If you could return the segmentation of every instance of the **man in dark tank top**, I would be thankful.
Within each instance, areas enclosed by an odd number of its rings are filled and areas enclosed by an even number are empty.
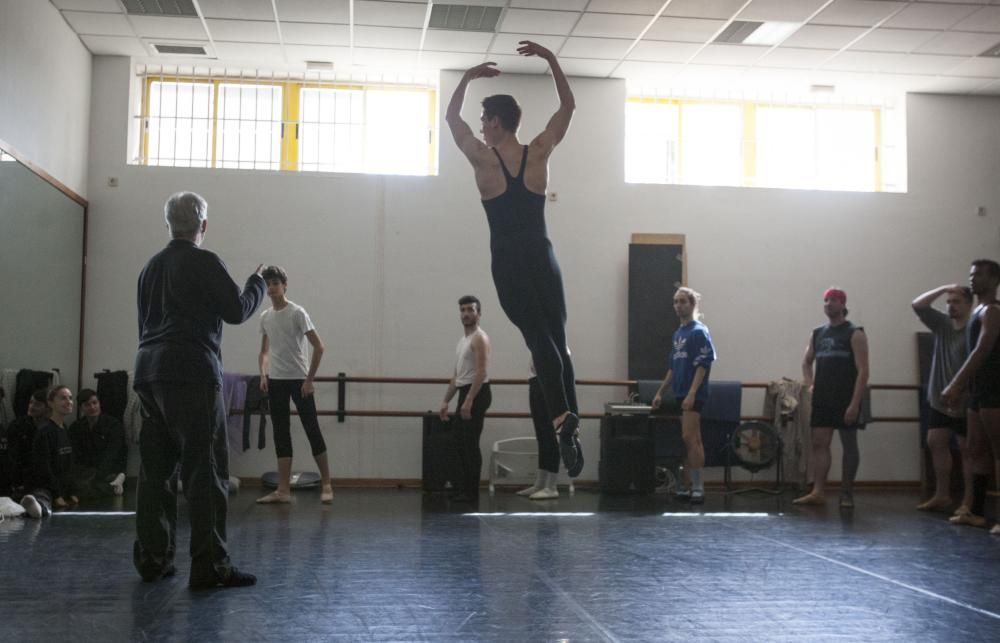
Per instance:
[[[558,434],[562,459],[567,470],[573,470],[579,455],[576,436],[579,421],[572,362],[566,347],[566,307],[561,272],[547,234],[544,215],[549,157],[568,130],[575,106],[573,94],[554,54],[536,43],[522,40],[517,53],[527,56],[538,56],[548,62],[560,104],[542,132],[525,146],[516,138],[522,110],[510,95],[493,95],[482,100],[481,130],[484,140],[479,140],[461,116],[467,85],[474,79],[495,77],[501,73],[491,61],[466,70],[447,107],[446,119],[456,143],[472,165],[490,230],[491,270],[501,306],[511,321],[520,330],[531,353],[549,416]]]
[[[864,427],[861,411],[862,400],[868,383],[868,343],[863,327],[855,325],[847,320],[846,293],[838,288],[830,288],[824,294],[824,310],[829,322],[813,330],[805,354],[802,367],[804,385],[812,391],[812,414],[810,420],[812,435],[811,459],[814,481],[812,492],[793,501],[800,505],[825,505],[825,489],[831,461],[830,448],[833,431],[838,429],[843,451],[840,507],[853,509],[853,484],[860,461],[856,432]]]
[[[967,444],[972,460],[972,505],[968,513],[960,513],[949,519],[952,523],[983,527],[987,524],[984,515],[986,494],[989,478],[1000,453],[1000,341],[1000,305],[997,301],[997,290],[1000,285],[1000,264],[992,260],[980,259],[972,262],[969,279],[970,285],[978,304],[971,314],[966,333],[968,356],[951,382],[941,394],[942,402],[950,408],[958,408],[964,391],[969,390],[969,407],[967,413]],[[1000,536],[1000,524],[996,524],[989,533]]]

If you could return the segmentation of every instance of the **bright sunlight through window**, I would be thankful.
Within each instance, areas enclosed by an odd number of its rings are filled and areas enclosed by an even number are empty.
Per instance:
[[[633,97],[626,102],[625,174],[627,182],[857,191],[897,191],[906,189],[897,183],[884,180],[885,143],[884,136],[886,110],[880,107],[861,106],[778,104],[737,101]]]

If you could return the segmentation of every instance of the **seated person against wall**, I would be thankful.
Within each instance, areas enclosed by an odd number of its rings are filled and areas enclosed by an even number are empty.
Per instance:
[[[32,468],[26,486],[27,493],[20,499],[28,517],[39,518],[49,515],[53,508],[61,509],[78,502],[72,478],[73,460],[73,451],[65,421],[73,411],[73,394],[67,386],[56,386],[50,390],[47,396],[49,411],[48,421],[39,428],[34,438],[32,452]]]
[[[29,398],[27,410],[27,414],[14,420],[7,428],[7,463],[9,467],[9,473],[12,499],[19,500],[24,493],[24,489],[32,470],[32,452],[33,442],[38,428],[48,423],[49,410],[47,404],[47,390],[42,388],[34,391]]]
[[[68,428],[73,451],[74,466],[73,471],[74,482],[81,498],[90,498],[114,495],[122,495],[126,469],[127,451],[124,426],[118,419],[102,413],[101,404],[96,391],[86,388],[79,392],[77,400],[84,415]]]

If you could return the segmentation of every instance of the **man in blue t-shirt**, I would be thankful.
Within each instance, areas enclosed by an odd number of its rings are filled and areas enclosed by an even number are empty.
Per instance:
[[[690,498],[692,503],[701,503],[705,500],[702,474],[705,458],[700,429],[700,414],[709,393],[709,373],[716,356],[708,328],[700,320],[698,311],[701,295],[690,288],[682,287],[675,294],[673,300],[674,309],[680,321],[680,325],[674,334],[667,373],[654,398],[652,405],[654,409],[660,408],[665,391],[669,385],[669,395],[681,409],[682,435],[686,449],[684,465],[685,485],[675,494],[680,498]]]

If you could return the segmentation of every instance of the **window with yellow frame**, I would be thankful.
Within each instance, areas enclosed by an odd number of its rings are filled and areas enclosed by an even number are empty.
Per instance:
[[[201,77],[143,73],[138,158],[142,164],[159,166],[422,175],[436,174],[436,90],[428,85],[324,82],[235,77]]]
[[[626,107],[626,178],[627,182],[859,191],[882,191],[882,109],[872,106],[781,104],[759,102],[649,97],[628,97]]]

